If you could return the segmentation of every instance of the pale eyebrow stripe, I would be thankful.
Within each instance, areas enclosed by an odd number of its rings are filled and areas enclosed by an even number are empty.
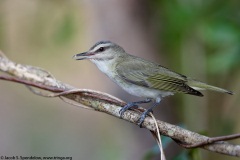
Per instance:
[[[101,47],[104,47],[106,50],[106,48],[110,48],[110,45],[108,44],[101,44],[97,46],[94,47],[96,48],[89,49],[95,52],[96,51]]]
[[[95,44],[95,45],[90,48],[90,50],[94,49],[95,47],[101,44],[111,44],[111,42],[109,41],[101,41]]]

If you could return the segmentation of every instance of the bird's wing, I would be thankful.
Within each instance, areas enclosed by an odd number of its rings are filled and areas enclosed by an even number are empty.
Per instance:
[[[173,72],[168,69],[156,64],[152,63],[146,62],[142,60],[135,59],[134,61],[123,61],[119,63],[116,67],[116,71],[118,75],[121,78],[126,81],[133,84],[145,87],[159,90],[164,91],[169,91],[175,93],[183,93],[195,95],[199,96],[203,96],[201,93],[188,86],[186,83],[187,81],[187,77],[183,75]]]

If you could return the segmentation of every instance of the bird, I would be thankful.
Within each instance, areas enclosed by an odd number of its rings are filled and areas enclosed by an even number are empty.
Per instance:
[[[139,104],[148,103],[152,102],[152,106],[143,112],[138,120],[137,124],[141,127],[144,120],[147,115],[152,112],[154,107],[158,106],[163,98],[178,93],[182,93],[201,97],[204,95],[199,91],[204,90],[210,90],[218,92],[225,93],[232,95],[234,93],[228,90],[213,86],[184,75],[180,74],[169,69],[161,65],[141,58],[127,53],[122,47],[117,44],[110,41],[99,41],[88,50],[88,51],[74,55],[73,59],[77,60],[81,60],[88,59],[98,67],[98,69],[106,75],[124,90],[130,94],[144,99],[140,101],[132,102],[127,103],[119,112],[121,119],[123,116],[125,111],[134,107],[138,107]]]

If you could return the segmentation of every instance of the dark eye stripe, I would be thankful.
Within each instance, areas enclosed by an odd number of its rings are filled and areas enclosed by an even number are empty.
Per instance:
[[[111,47],[107,46],[105,47],[101,47],[95,52],[102,52],[108,49],[109,48]]]

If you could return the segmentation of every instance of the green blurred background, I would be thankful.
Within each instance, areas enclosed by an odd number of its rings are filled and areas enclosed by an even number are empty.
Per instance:
[[[240,122],[239,118],[240,106],[240,21],[240,0],[179,0],[175,1],[163,0],[148,1],[140,0],[78,0],[0,0],[0,49],[11,59],[19,63],[41,67],[52,73],[57,79],[70,84],[79,88],[87,88],[107,92],[126,101],[135,101],[139,99],[128,94],[118,87],[99,71],[94,65],[87,61],[75,61],[71,58],[74,54],[88,50],[94,43],[100,40],[110,40],[122,46],[129,53],[161,64],[175,71],[224,88],[234,91],[235,95],[231,96],[212,92],[204,92],[205,97],[201,98],[188,95],[176,95],[165,99],[154,112],[155,116],[164,121],[182,126],[190,130],[210,136],[217,136],[236,133],[240,132]],[[155,156],[156,143],[150,133],[146,130],[124,121],[102,113],[77,108],[63,102],[57,98],[44,98],[32,94],[23,85],[0,81],[0,155],[7,156],[70,156],[74,159],[112,159],[116,160],[129,159],[159,159],[158,153]],[[166,140],[164,145],[167,158],[172,159],[186,160],[191,159],[228,159],[232,160],[236,158],[226,156],[198,149],[194,150],[187,150],[180,147],[170,140]],[[240,143],[239,139],[233,143]]]

